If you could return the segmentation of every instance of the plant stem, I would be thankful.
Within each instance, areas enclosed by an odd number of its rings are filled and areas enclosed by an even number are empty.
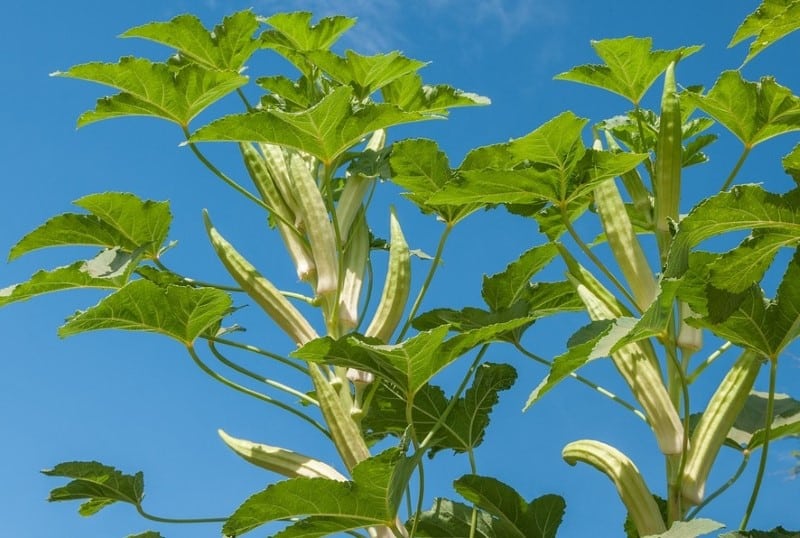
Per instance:
[[[308,369],[298,363],[280,355],[268,351],[249,344],[244,344],[228,339],[217,337],[206,337],[207,340],[211,341],[232,347],[249,351],[275,360],[300,372],[307,376],[309,374]]]
[[[188,284],[204,287],[208,287],[231,292],[243,292],[243,289],[239,287],[219,284],[198,280],[186,277],[175,271],[169,268],[159,259],[154,259],[153,261],[158,268],[162,270],[170,273],[176,276]]]
[[[566,215],[562,211],[562,220],[568,232],[581,250],[594,264],[614,285],[628,301],[636,311],[641,312],[633,296],[606,266],[591,250],[579,236]]]
[[[137,504],[136,507],[138,513],[144,518],[155,522],[175,524],[193,524],[216,523],[222,523],[226,522],[228,518],[189,518],[185,519],[175,518],[165,518],[147,513],[141,506]]]
[[[692,373],[688,375],[688,382],[690,385],[696,381],[700,374],[726,351],[732,347],[732,342],[726,341],[716,350],[710,354],[706,360],[695,369]]]
[[[630,411],[635,415],[646,423],[648,422],[646,416],[632,404],[628,402],[599,385],[584,377],[574,372],[570,372],[569,376],[581,383],[595,390]],[[513,344],[523,355],[533,360],[549,367],[552,367],[552,362],[537,355],[524,348],[518,341]]]
[[[743,459],[733,476],[724,484],[704,499],[702,503],[696,507],[693,511],[688,514],[687,519],[694,519],[703,508],[734,484],[742,474],[746,468],[750,458],[750,452],[746,450],[743,454]]]
[[[260,375],[237,364],[223,355],[216,347],[213,341],[208,341],[209,348],[214,356],[221,362],[232,369],[250,378],[291,395],[313,406],[319,406],[319,402],[315,399],[291,387]]]
[[[683,519],[685,511],[683,507],[683,498],[681,492],[681,484],[689,447],[690,407],[690,397],[685,374],[681,363],[678,359],[674,345],[674,325],[670,323],[670,339],[663,344],[667,355],[667,361],[670,372],[670,393],[678,393],[678,402],[674,403],[676,409],[680,412],[680,399],[682,398],[684,418],[683,423],[683,438],[682,449],[676,465],[675,455],[667,456],[667,463],[669,488],[668,493],[668,527],[675,521]],[[674,383],[678,387],[673,387]]]
[[[745,513],[740,525],[740,531],[746,530],[749,520],[756,503],[766,466],[769,444],[774,412],[774,399],[776,387],[777,367],[777,358],[770,358],[769,384],[765,426],[764,427],[764,442],[754,485]]]
[[[471,516],[470,523],[470,531],[469,538],[475,538],[475,536],[477,529],[478,513],[478,509],[477,505],[473,503]],[[474,475],[477,475],[477,468],[473,449],[468,450],[468,456],[469,460],[471,473]]]
[[[744,163],[747,157],[752,149],[752,147],[746,146],[743,151],[735,165],[733,169],[727,178],[720,191],[725,191],[729,188],[740,169]]]
[[[454,225],[450,223],[446,223],[445,228],[440,237],[436,252],[432,261],[431,267],[413,304],[406,321],[399,334],[396,341],[400,342],[408,331],[415,316],[440,264],[445,245]]]
[[[280,401],[265,395],[242,386],[222,376],[214,371],[203,362],[197,354],[193,346],[189,345],[186,348],[196,365],[207,374],[221,383],[237,391],[278,407],[293,414],[312,425],[330,439],[331,435],[326,428],[317,421],[291,406]]]

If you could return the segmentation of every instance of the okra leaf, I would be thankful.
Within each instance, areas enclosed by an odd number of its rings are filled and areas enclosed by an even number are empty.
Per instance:
[[[740,243],[737,247],[719,256],[709,267],[709,283],[719,288],[723,288],[734,293],[743,291],[755,282],[759,282],[781,248],[791,247],[797,244],[800,239],[782,230],[776,229],[757,229]]]
[[[700,50],[701,46],[691,46],[670,50],[652,50],[652,38],[625,37],[618,39],[609,39],[590,42],[593,48],[604,63],[579,66],[556,76],[555,80],[566,80],[599,87],[620,95],[637,106],[646,92],[671,61],[688,56]]]
[[[109,505],[119,502],[128,503],[138,507],[142,503],[144,488],[144,481],[142,472],[131,475],[124,474],[113,467],[104,465],[95,461],[89,462],[67,462],[58,464],[53,468],[41,472],[47,476],[73,479],[66,485],[52,490],[48,498],[50,502],[78,500],[87,500],[79,507],[79,513],[84,516],[92,515]]]
[[[328,74],[332,79],[344,85],[349,85],[353,87],[356,97],[360,99],[366,98],[374,92],[404,76],[414,73],[426,65],[426,62],[410,59],[395,51],[389,53],[366,56],[357,53],[351,50],[347,50],[344,57],[339,56],[327,50],[318,50],[308,54],[309,59]]]
[[[73,203],[91,213],[89,214],[67,213],[54,217],[22,238],[10,251],[9,260],[13,260],[24,254],[37,249],[55,246],[96,246],[109,249],[117,247],[130,253],[142,248],[147,257],[156,258],[168,234],[171,218],[168,202],[144,201],[129,193],[106,192],[86,196]]]
[[[619,339],[630,331],[635,320],[631,318],[618,318],[614,320],[604,320],[594,321],[575,332],[567,342],[568,351],[552,360],[550,371],[547,376],[530,394],[523,409],[526,410],[530,407],[560,382],[589,361],[609,356],[615,344]]]
[[[727,47],[732,47],[749,38],[753,38],[743,65],[748,62],[767,47],[789,34],[800,28],[800,1],[794,0],[764,0],[754,12],[748,15],[736,31]]]
[[[262,77],[255,80],[258,85],[271,93],[262,96],[261,101],[262,108],[277,108],[290,112],[299,112],[308,108],[313,105],[311,93],[309,90],[309,78],[303,77],[294,81],[285,76],[277,75],[275,76]]]
[[[673,318],[675,297],[682,282],[680,279],[662,279],[659,285],[659,290],[655,299],[645,311],[640,319],[636,321],[632,328],[613,345],[612,352],[618,350],[626,345],[652,337],[656,337],[664,334]]]
[[[397,501],[392,490],[393,475],[401,465],[404,456],[397,449],[391,449],[376,456],[363,461],[353,469],[353,480],[347,482],[318,478],[295,478],[276,483],[249,498],[230,516],[223,528],[224,534],[239,536],[268,522],[293,518],[311,516],[309,523],[314,528],[333,528],[340,530],[372,526],[393,525],[397,510]],[[305,535],[296,533],[303,525],[295,524],[297,529],[287,530],[285,536],[299,537]]]
[[[188,346],[201,334],[227,314],[231,310],[232,300],[228,294],[215,288],[198,288],[186,286],[173,286],[161,287],[148,280],[135,280],[103,299],[96,305],[69,318],[59,330],[59,336],[64,337],[92,330],[109,329],[155,332],[171,337]]]
[[[786,173],[792,177],[796,183],[800,184],[800,143],[794,147],[794,149],[782,159],[782,164]]]
[[[473,507],[442,498],[434,499],[433,507],[429,510],[421,513],[417,516],[417,536],[428,538],[467,538],[473,535],[471,531],[473,512]],[[477,521],[475,528],[475,538],[498,538],[511,535],[508,525],[482,510],[478,510]]]
[[[800,285],[800,250],[797,250],[789,265],[779,285],[774,299],[767,308],[767,320],[764,327],[769,336],[771,345],[774,350],[773,358],[777,358],[780,353],[793,341],[800,335]]]
[[[207,30],[196,16],[188,14],[179,15],[167,22],[153,22],[132,28],[123,33],[120,37],[135,37],[142,38],[176,48],[182,56],[207,68],[238,72],[249,58],[259,48],[260,42],[253,36],[260,26],[255,14],[248,10],[238,12],[224,18],[221,24],[214,27],[213,31]]]
[[[565,507],[564,499],[557,495],[544,495],[528,503],[511,487],[493,478],[474,475],[465,475],[454,482],[454,487],[459,494],[482,509],[498,518],[508,526],[509,533],[503,536],[510,538],[527,538],[531,537],[554,538],[563,518]]]
[[[356,19],[342,16],[324,17],[315,24],[311,24],[312,14],[308,12],[292,12],[273,15],[264,20],[275,29],[266,33],[262,38],[262,46],[266,48],[273,48],[280,51],[285,48],[290,48],[298,52],[306,52],[329,49],[341,36],[345,32],[355,24]]]
[[[760,447],[766,442],[765,429],[767,418],[768,393],[753,391],[749,396],[742,410],[733,425],[728,437],[749,450],[753,450]],[[785,394],[774,394],[774,401],[773,416],[769,440],[773,441],[788,436],[800,434],[800,401],[796,400]]]
[[[363,518],[357,517],[350,518],[341,516],[311,516],[299,520],[293,524],[272,536],[272,538],[321,538],[323,537],[341,535],[346,532],[359,529],[365,526]]]
[[[144,58],[124,57],[117,63],[106,63],[94,62],[75,66],[64,72],[56,72],[52,75],[95,82],[118,89],[121,93],[98,100],[95,110],[84,113],[78,120],[78,127],[106,119],[127,116],[152,116],[174,122],[183,127],[187,127],[191,120],[211,104],[247,83],[248,78],[229,71],[209,70],[195,64],[189,64],[176,71],[165,63],[154,63]]]
[[[63,290],[84,288],[117,289],[125,285],[136,265],[133,255],[113,249],[102,252],[92,260],[76,262],[68,266],[57,268],[49,271],[43,270],[37,271],[28,281],[0,289],[0,307],[15,302],[24,301],[36,296]]]
[[[451,169],[446,154],[440,150],[436,142],[430,140],[417,139],[401,141],[393,145],[389,163],[392,171],[391,181],[408,190],[403,194],[424,212],[433,212],[437,214],[446,222],[453,224],[464,218],[481,206],[476,204],[457,207],[444,205],[440,206],[428,204],[427,200],[436,192],[455,177],[455,173]]]
[[[759,82],[746,81],[739,71],[727,71],[722,73],[709,92],[705,95],[690,93],[686,93],[684,97],[690,103],[700,109],[723,125],[742,141],[746,148],[750,148],[772,137],[789,132],[800,130],[800,98],[792,94],[790,89],[780,85],[771,77],[762,77]]]
[[[408,112],[419,112],[441,114],[446,114],[450,108],[467,106],[486,105],[490,104],[490,100],[486,97],[456,89],[447,85],[423,85],[421,77],[414,72],[399,78],[382,88],[382,96],[385,103],[393,104]]]
[[[800,532],[800,531],[791,531],[784,529],[781,525],[769,531],[749,530],[751,531],[737,531],[735,532],[722,534],[719,538],[796,538]]]
[[[724,524],[705,518],[700,518],[687,521],[675,521],[666,532],[655,535],[648,535],[648,538],[696,538],[716,531],[725,527]]]
[[[137,534],[135,535],[130,535],[125,538],[164,538],[163,535],[158,532],[152,531],[145,531],[147,532]]]
[[[368,134],[376,130],[395,125],[423,120],[429,117],[419,113],[405,112],[391,104],[367,104],[353,109],[353,89],[346,86],[335,89],[314,106],[302,112],[290,113],[277,110],[265,110],[226,116],[198,129],[190,138],[191,142],[206,141],[226,141],[271,143],[298,149],[319,158],[323,163],[331,164],[347,150],[358,143]]]
[[[522,298],[530,291],[531,286],[530,279],[551,262],[558,254],[558,250],[551,242],[531,249],[522,254],[517,260],[509,264],[503,272],[490,276],[483,276],[482,295],[483,299],[492,311],[509,308]]]

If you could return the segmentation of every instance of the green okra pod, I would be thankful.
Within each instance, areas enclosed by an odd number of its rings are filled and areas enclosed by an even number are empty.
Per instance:
[[[653,181],[655,230],[662,262],[666,260],[667,252],[671,243],[670,221],[678,222],[679,216],[679,207],[681,184],[682,152],[682,122],[681,111],[675,76],[676,59],[670,63],[665,71],[664,86],[661,105],[661,114],[656,149],[656,156]]]
[[[354,329],[358,324],[360,295],[363,285],[363,281],[370,253],[370,243],[369,232],[366,220],[365,213],[362,208],[355,220],[350,236],[345,247],[344,258],[344,272],[339,301],[339,316],[340,334],[344,334]]]
[[[300,346],[318,337],[317,333],[306,319],[281,293],[271,282],[264,277],[240,254],[233,247],[213,226],[206,212],[204,212],[204,221],[209,238],[214,249],[223,264],[234,279],[251,298],[270,316],[277,325]]]

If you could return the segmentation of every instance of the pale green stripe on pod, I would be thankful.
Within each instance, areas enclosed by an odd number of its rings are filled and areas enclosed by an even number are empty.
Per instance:
[[[341,241],[344,243],[349,236],[351,226],[361,208],[365,196],[374,178],[360,174],[353,174],[348,176],[338,201],[337,208],[337,215],[340,232]],[[386,132],[383,128],[374,132],[364,150],[376,152],[384,148],[386,138]]]
[[[578,462],[587,463],[607,475],[613,482],[640,536],[646,536],[664,533],[667,529],[653,496],[635,464],[624,454],[610,445],[594,440],[580,440],[567,444],[562,451],[562,456],[568,464],[574,465]]]
[[[632,201],[634,208],[647,219],[648,224],[652,226],[653,212],[653,202],[650,193],[645,186],[640,174],[636,168],[626,172],[620,176],[621,180]],[[614,138],[608,131],[604,131],[606,140],[609,150],[616,152],[623,150]]]
[[[687,458],[682,479],[682,494],[685,499],[695,505],[700,504],[704,498],[706,481],[711,468],[723,443],[744,406],[753,387],[762,364],[760,357],[753,351],[745,350],[726,375],[713,395],[691,437],[691,445]]]
[[[340,455],[347,468],[351,471],[360,462],[368,458],[370,454],[359,427],[350,414],[350,406],[345,409],[341,398],[337,391],[324,376],[319,365],[312,363],[309,366],[309,370],[324,419],[330,430],[331,436]]]
[[[687,303],[681,301],[679,304],[680,325],[676,342],[678,346],[684,354],[691,354],[700,350],[703,345],[703,329],[693,327],[686,323],[687,319],[695,316],[695,314]]]
[[[285,204],[290,208],[298,219],[300,219],[298,198],[296,193],[296,189],[291,177],[289,166],[289,150],[277,145],[263,143],[258,145],[264,158],[266,164],[271,174],[275,185],[281,194]],[[302,229],[302,222],[295,222],[298,228]]]
[[[654,176],[654,193],[655,203],[654,214],[656,235],[662,259],[664,262],[671,240],[669,225],[670,220],[677,222],[679,217],[679,207],[681,183],[682,151],[682,118],[675,76],[676,60],[667,66],[664,77],[664,86],[662,98],[660,123],[656,149],[656,158]]]
[[[358,324],[360,294],[362,289],[364,276],[370,252],[370,243],[369,232],[363,208],[356,218],[351,235],[345,247],[344,260],[344,272],[340,294],[339,311],[340,334],[344,334],[353,330]]]
[[[204,212],[205,225],[212,245],[220,260],[234,279],[242,288],[273,320],[277,325],[300,346],[319,337],[317,333],[305,318],[280,292],[270,281],[265,278],[240,254],[233,247],[213,226],[206,212]]]
[[[295,152],[290,155],[289,167],[300,206],[298,210],[301,213],[317,272],[316,294],[321,297],[337,293],[339,284],[338,275],[339,270],[336,239],[333,225],[330,220],[327,208],[314,176],[310,170],[308,161],[299,153]]]
[[[291,478],[299,477],[312,478],[323,478],[340,481],[347,481],[346,477],[329,465],[323,462],[287,449],[253,442],[233,437],[220,429],[218,433],[226,445],[245,460],[259,467],[282,475]]]
[[[411,279],[410,258],[410,251],[395,213],[392,207],[390,215],[390,248],[387,274],[381,297],[376,311],[372,320],[365,332],[366,336],[375,337],[384,342],[389,342],[404,313],[410,290]]]

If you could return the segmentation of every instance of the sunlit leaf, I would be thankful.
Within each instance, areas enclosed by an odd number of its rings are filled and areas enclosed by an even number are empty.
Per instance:
[[[473,508],[469,506],[446,499],[440,498],[435,500],[431,509],[418,515],[417,536],[425,538],[468,538],[472,535],[471,530],[473,514]],[[478,509],[474,538],[498,538],[508,536],[511,531],[505,523],[493,517],[484,511]]]
[[[116,469],[93,460],[92,462],[72,462],[60,463],[51,469],[42,471],[45,475],[53,477],[62,477],[72,479],[67,485],[51,490],[48,500],[52,502],[78,500],[87,500],[80,507],[79,512],[85,516],[93,515],[106,506],[119,502],[129,503],[138,506],[143,499],[144,481],[142,472],[131,475],[124,474]]]
[[[796,183],[800,184],[800,144],[797,144],[792,151],[783,158],[782,163],[785,171],[794,179]]]
[[[294,81],[285,76],[277,75],[276,76],[262,77],[256,81],[259,86],[271,93],[262,97],[262,105],[267,108],[274,107],[290,112],[298,112],[307,109],[312,105],[310,93],[308,87],[309,83],[307,78],[301,77],[298,81]]]
[[[192,135],[191,141],[248,141],[277,144],[301,150],[317,157],[325,163],[331,164],[343,153],[373,131],[395,125],[427,119],[423,114],[405,112],[392,105],[384,104],[366,104],[355,110],[352,105],[353,90],[349,86],[336,89],[311,108],[303,112],[289,113],[278,110],[266,110],[227,116],[201,128]]]
[[[462,91],[447,85],[423,85],[421,77],[414,73],[400,77],[382,89],[383,101],[397,106],[406,111],[413,112],[422,112],[432,114],[445,114],[451,108],[467,106],[486,105],[490,104],[490,100],[484,96]]]
[[[244,64],[259,47],[259,40],[253,36],[259,27],[257,17],[250,11],[241,11],[224,18],[221,24],[216,26],[212,31],[208,31],[196,16],[188,14],[179,15],[167,22],[153,22],[132,28],[123,33],[120,37],[138,37],[154,41],[177,49],[181,55],[208,68],[239,71]]]
[[[352,86],[357,97],[363,99],[401,77],[416,72],[427,63],[407,58],[396,51],[384,54],[378,54],[371,56],[365,56],[350,50],[346,50],[344,58],[326,50],[311,52],[308,56],[313,62],[339,83]]]
[[[466,475],[455,481],[454,486],[457,492],[480,508],[497,517],[509,526],[510,533],[503,538],[527,538],[531,537],[554,538],[563,518],[565,507],[564,499],[557,495],[545,495],[528,503],[511,487],[493,478],[474,475]]]
[[[671,61],[688,56],[700,50],[700,46],[692,46],[671,50],[652,50],[652,38],[645,38],[626,37],[618,39],[609,39],[591,42],[592,46],[605,64],[582,65],[555,76],[556,80],[567,80],[599,87],[621,95],[637,106],[646,92]]]
[[[531,287],[531,278],[553,260],[558,254],[558,250],[553,244],[549,243],[531,249],[522,254],[517,260],[508,265],[504,271],[491,276],[483,276],[482,296],[487,305],[494,311],[511,307],[528,293]]]
[[[700,518],[687,521],[675,521],[666,532],[655,535],[648,535],[648,538],[695,538],[709,534],[725,527],[724,524],[709,519]]]
[[[733,427],[727,436],[740,445],[745,447],[749,450],[753,450],[763,445],[766,440],[766,432],[768,393],[753,391],[749,396]],[[770,441],[793,435],[800,435],[800,401],[796,400],[785,394],[774,394],[774,401],[773,418],[769,437]]]
[[[706,95],[689,93],[684,96],[686,100],[712,117],[729,130],[749,149],[770,138],[789,132],[800,130],[800,98],[793,95],[790,89],[780,85],[771,77],[762,77],[759,82],[746,81],[739,71],[725,71],[718,79]]]
[[[103,299],[96,305],[69,318],[59,330],[59,335],[64,337],[88,331],[104,329],[116,329],[155,332],[171,337],[188,346],[201,334],[227,314],[232,305],[231,297],[223,291],[213,288],[197,288],[186,286],[175,286],[161,287],[148,280],[135,280]]]
[[[731,47],[749,38],[754,38],[750,45],[748,53],[743,63],[746,63],[766,48],[800,27],[800,0],[764,0],[755,11],[748,15],[736,31],[728,46]]]
[[[79,127],[98,121],[122,116],[152,116],[172,121],[183,127],[187,127],[191,120],[208,106],[247,83],[248,78],[229,71],[209,70],[195,64],[186,65],[176,72],[164,63],[154,63],[144,58],[124,57],[117,63],[105,63],[95,62],[75,66],[64,72],[57,72],[52,75],[96,82],[119,90],[123,93],[98,100],[95,110],[84,113],[78,120]]]
[[[312,14],[308,12],[278,13],[269,17],[265,21],[276,30],[265,35],[263,39],[263,47],[274,48],[284,43],[299,51],[305,52],[317,50],[325,50],[331,47],[341,36],[345,32],[355,24],[355,19],[342,16],[324,17],[315,24],[311,24]]]

